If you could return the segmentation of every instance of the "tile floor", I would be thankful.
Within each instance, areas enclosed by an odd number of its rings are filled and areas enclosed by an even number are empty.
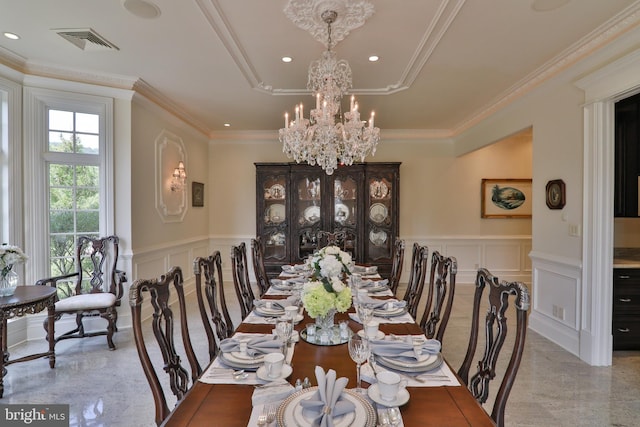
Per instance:
[[[140,427],[154,427],[154,407],[148,384],[142,372],[130,330],[122,330],[115,335],[116,351],[109,351],[104,336],[58,343],[56,369],[50,370],[45,359],[10,365],[5,379],[5,394],[0,403],[70,403],[71,426]],[[615,352],[612,367],[591,367],[536,333],[529,331],[522,364],[506,409],[506,426],[640,426],[640,352]],[[466,350],[473,289],[471,285],[458,285],[454,310],[444,340],[443,354],[455,369],[459,366]],[[204,359],[207,352],[203,333],[198,316],[190,324],[196,353]],[[39,341],[18,345],[10,350],[13,357],[42,350],[46,345]],[[234,322],[238,322],[238,314],[234,313]],[[189,297],[195,304],[195,296]],[[229,301],[235,301],[230,294]]]

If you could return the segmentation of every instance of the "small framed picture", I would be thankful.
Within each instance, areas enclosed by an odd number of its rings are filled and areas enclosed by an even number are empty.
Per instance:
[[[531,218],[532,214],[532,179],[482,179],[481,188],[481,218]]]
[[[197,182],[192,182],[192,207],[204,207],[204,184]]]

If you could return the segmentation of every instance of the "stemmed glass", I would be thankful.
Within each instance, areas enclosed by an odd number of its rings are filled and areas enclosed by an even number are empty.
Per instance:
[[[373,314],[374,308],[369,305],[361,303],[360,303],[356,305],[356,311],[359,319],[363,326],[363,327],[373,318]]]
[[[278,337],[282,342],[282,351],[286,359],[287,347],[292,335],[293,329],[293,325],[289,318],[280,317],[277,322],[275,329]]]
[[[350,356],[352,360],[356,363],[357,367],[357,385],[356,392],[363,393],[363,390],[361,386],[361,367],[362,363],[368,359],[370,352],[369,344],[368,340],[354,333],[349,339],[348,347]]]

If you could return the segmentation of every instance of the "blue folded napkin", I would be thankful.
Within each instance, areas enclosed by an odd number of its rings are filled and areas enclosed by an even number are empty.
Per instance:
[[[254,337],[247,340],[247,355],[254,357],[267,353],[280,352],[282,347],[282,341],[275,336],[262,336],[258,337]],[[228,338],[220,341],[220,348],[223,353],[227,353],[240,351],[240,339],[236,338]]]
[[[355,411],[354,403],[342,397],[342,393],[348,382],[348,378],[344,377],[336,379],[336,371],[331,369],[325,373],[324,369],[316,365],[315,372],[318,385],[318,390],[308,399],[303,400],[299,403],[305,410],[304,414],[309,414],[312,418],[312,427],[333,427],[333,418]]]
[[[441,350],[441,344],[438,340],[432,339],[428,339],[419,344],[414,344],[412,336],[408,336],[403,340],[370,340],[370,348],[373,353],[378,356],[389,357],[399,360],[410,362],[414,362],[423,360],[431,354],[438,354]],[[416,353],[415,349],[421,349],[420,355]]]
[[[254,306],[263,308],[267,306],[267,302],[270,302],[273,309],[282,310],[288,306],[297,305],[299,297],[293,295],[285,299],[266,299],[254,300]]]
[[[364,280],[362,281],[360,286],[359,287],[363,289],[374,289],[383,287],[388,285],[388,279],[384,279],[380,280]]]
[[[358,295],[358,303],[365,304],[376,309],[386,309],[391,302],[393,308],[402,308],[406,307],[406,301],[399,301],[396,299],[384,299],[386,300],[372,298],[367,295]]]

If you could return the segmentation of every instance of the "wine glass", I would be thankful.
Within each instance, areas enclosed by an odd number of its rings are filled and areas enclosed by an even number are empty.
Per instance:
[[[373,311],[374,311],[373,307],[367,304],[359,303],[356,306],[356,311],[359,319],[363,326],[364,327],[373,317]]]
[[[362,363],[368,359],[370,353],[369,344],[368,340],[354,333],[349,339],[348,346],[350,358],[356,363],[357,367],[357,385],[356,392],[363,393],[363,390],[361,386],[361,367]]]
[[[286,358],[286,353],[287,347],[292,335],[293,329],[293,325],[289,319],[284,317],[278,318],[275,328],[277,337],[282,341],[282,351]]]

